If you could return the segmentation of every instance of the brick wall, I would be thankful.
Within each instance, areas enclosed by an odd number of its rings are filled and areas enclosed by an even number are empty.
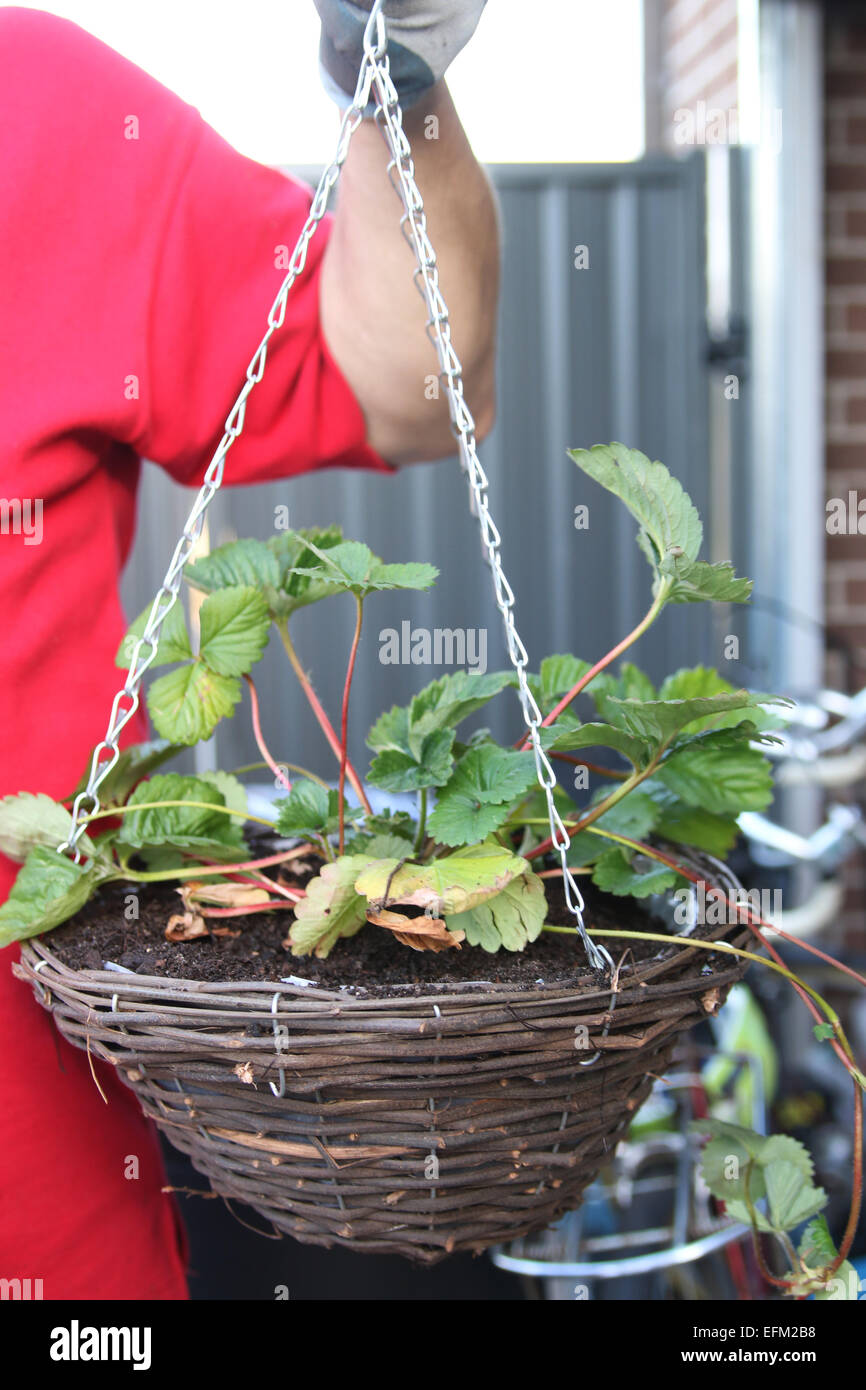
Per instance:
[[[866,18],[853,20],[850,13],[826,18],[824,37],[825,121],[825,342],[826,493],[827,498],[866,500]],[[826,621],[829,628],[828,681],[854,689],[866,684],[866,535],[855,533],[827,535]],[[848,944],[862,948],[866,878],[862,855],[845,865],[846,897],[841,929]]]
[[[826,436],[826,498],[843,499],[847,512],[850,494],[864,503],[863,534],[849,525],[845,534],[826,534],[826,622],[828,629],[827,683],[853,691],[866,684],[866,5],[844,6],[827,1],[824,30],[825,130],[825,260],[826,351],[824,383]],[[674,150],[677,144],[674,111],[697,108],[698,103],[728,111],[737,109],[737,0],[647,0],[647,12],[656,15],[659,76],[659,145]],[[832,939],[862,949],[866,875],[862,856],[856,856],[845,865],[846,896],[842,917]]]
[[[736,109],[738,69],[737,54],[737,0],[664,0],[660,19],[663,72],[663,113],[665,144],[674,144],[674,113],[678,110],[696,110],[698,103],[727,112]]]
[[[860,20],[828,17],[825,24],[825,165],[827,497],[848,500],[850,492],[866,503],[866,15]],[[852,652],[853,666],[848,679],[853,689],[866,683],[866,534],[827,535],[827,621],[834,639]],[[831,660],[829,676],[834,677],[842,670],[843,662]]]

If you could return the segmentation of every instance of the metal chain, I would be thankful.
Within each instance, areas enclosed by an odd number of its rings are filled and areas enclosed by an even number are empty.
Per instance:
[[[355,128],[362,122],[373,75],[365,61],[360,75],[356,98],[343,117],[335,157],[320,178],[306,220],[293,251],[285,277],[269,311],[265,333],[248,366],[242,388],[225,422],[223,436],[206,470],[203,483],[192,506],[160,588],[152,604],[145,629],[132,650],[127,678],[115,696],[105,736],[93,752],[87,785],[74,799],[70,832],[57,851],[71,852],[75,863],[80,862],[81,854],[77,843],[87,827],[86,817],[95,815],[100,809],[99,788],[119,759],[119,735],[140,706],[140,682],[156,656],[160,629],[177,601],[184,569],[202,532],[206,510],[221,485],[226,454],[244,429],[247,398],[264,374],[269,340],[284,321],[288,293],[304,268],[310,242],[326,210],[330,194],[337,181]]]
[[[415,283],[428,308],[427,332],[436,349],[462,468],[468,479],[471,512],[477,517],[485,559],[492,572],[495,601],[503,620],[508,654],[517,675],[519,700],[534,756],[538,782],[545,795],[552,843],[560,858],[566,902],[593,969],[614,969],[609,951],[591,941],[583,921],[584,901],[566,860],[571,839],[554,802],[557,779],[541,743],[542,714],[527,682],[528,655],[513,620],[514,593],[503,571],[500,556],[501,539],[487,503],[488,480],[477,456],[474,419],[464,399],[462,368],[451,341],[449,313],[439,285],[437,258],[427,232],[423,201],[415,179],[411,149],[403,127],[398,95],[390,74],[382,0],[374,1],[364,35],[364,54],[353,101],[343,118],[335,156],[318,183],[307,220],[294,249],[287,274],[268,315],[268,328],[247,369],[245,383],[226,420],[224,435],[205,473],[204,482],[190,512],[161,587],[154,600],[145,630],[133,649],[127,679],[115,697],[105,738],[94,750],[87,787],[74,799],[71,832],[59,851],[73,850],[76,863],[81,859],[77,843],[87,824],[82,818],[99,810],[98,788],[119,758],[118,737],[138,708],[140,683],[157,652],[159,631],[177,599],[185,565],[202,530],[205,510],[221,485],[225,456],[243,429],[247,397],[264,373],[269,339],[284,320],[288,293],[305,264],[309,243],[326,210],[328,198],[340,175],[351,137],[363,118],[373,86],[379,99],[374,114],[392,157],[387,174],[405,209],[400,226],[416,257]]]
[[[400,226],[416,257],[415,284],[428,308],[427,333],[436,348],[448,401],[452,431],[457,442],[461,467],[467,476],[471,510],[478,520],[483,554],[492,574],[495,601],[502,618],[509,657],[517,675],[519,700],[535,760],[537,780],[545,796],[552,843],[560,858],[565,898],[593,969],[614,969],[609,951],[590,940],[583,919],[584,901],[566,859],[571,839],[553,799],[558,780],[541,743],[542,714],[527,682],[528,654],[517,630],[514,617],[514,593],[504,573],[500,556],[501,539],[487,502],[488,479],[477,456],[474,419],[464,398],[461,364],[452,345],[449,313],[439,285],[437,258],[428,235],[422,196],[416,183],[410,145],[404,131],[398,94],[390,76],[384,17],[378,2],[371,12],[364,38],[365,66],[371,70],[378,103],[374,114],[392,157],[388,169],[389,178],[405,209]]]

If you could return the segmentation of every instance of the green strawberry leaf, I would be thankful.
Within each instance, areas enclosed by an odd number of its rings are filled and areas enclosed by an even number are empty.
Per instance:
[[[307,779],[298,779],[293,782],[289,796],[276,802],[277,820],[277,830],[280,835],[290,838],[300,833],[317,833],[323,831],[332,812],[332,796],[336,800],[336,793]]]
[[[829,1268],[838,1257],[838,1252],[831,1236],[825,1216],[819,1215],[809,1222],[802,1236],[798,1250],[801,1261],[816,1274]],[[858,1300],[861,1292],[861,1282],[855,1267],[848,1261],[844,1260],[823,1288],[815,1290],[815,1301],[837,1301]],[[810,1288],[804,1288],[803,1292],[810,1292]]]
[[[510,805],[537,780],[533,753],[503,749],[492,743],[485,743],[470,749],[457,765],[449,780],[440,793],[435,808],[428,821],[429,832],[441,843],[453,846],[478,842],[504,823],[507,818]]]
[[[227,806],[225,794],[214,782],[200,777],[169,773],[156,775],[138,785],[127,803],[127,808],[144,807],[127,811],[117,835],[118,844],[132,850],[167,845],[177,848],[221,847],[233,855],[245,848],[240,817],[231,816],[218,809]],[[195,804],[151,806],[157,802],[182,802]]]
[[[638,855],[634,861],[630,861],[628,854],[623,848],[615,847],[605,851],[597,860],[593,869],[592,880],[602,890],[613,894],[640,898],[663,892],[675,884],[680,876],[673,870]],[[644,872],[634,866],[649,864]]]
[[[614,723],[636,737],[647,740],[657,745],[664,745],[696,721],[727,714],[731,710],[750,710],[767,701],[769,697],[742,690],[727,693],[723,692],[710,696],[685,699],[649,700],[624,699],[612,696],[607,699],[605,713]]]
[[[409,739],[409,710],[407,706],[393,706],[390,710],[385,712],[379,717],[370,730],[366,741],[368,746],[375,752],[380,753],[388,751],[399,752],[410,758],[415,758]]]
[[[442,796],[428,819],[427,826],[429,833],[438,843],[452,847],[477,843],[498,830],[508,818],[511,802],[481,803],[469,792],[455,791]]]
[[[294,531],[287,530],[269,539],[267,543],[279,566],[279,580],[276,586],[267,585],[264,590],[273,617],[280,622],[286,620],[296,611],[335,593],[332,584],[318,581],[301,571],[306,567],[315,566],[318,554],[342,543],[343,537],[339,526]],[[309,547],[311,542],[317,547],[316,555]]]
[[[235,775],[219,770],[215,770],[198,774],[201,780],[214,786],[223,796],[224,803],[228,808],[246,816],[248,812],[248,800],[246,791],[243,785]],[[240,825],[240,820],[234,823]]]
[[[797,1164],[779,1158],[765,1163],[763,1173],[767,1192],[769,1221],[773,1229],[779,1232],[787,1231],[796,1227],[822,1210],[828,1199],[823,1189],[812,1186]]]
[[[431,565],[422,563],[385,564],[365,545],[359,542],[346,541],[324,551],[308,540],[309,548],[321,563],[317,566],[297,566],[295,572],[331,586],[335,592],[351,592],[361,598],[374,591],[397,589],[427,589],[433,584],[439,571]]]
[[[192,586],[209,593],[226,588],[246,586],[261,590],[268,586],[276,587],[280,581],[280,568],[276,557],[269,545],[259,539],[242,539],[229,542],[186,567],[185,577]]]
[[[147,702],[152,722],[159,733],[173,743],[191,745],[208,738],[222,718],[231,715],[242,694],[238,679],[217,674],[200,661],[177,668],[155,681],[149,689]]]
[[[583,748],[604,747],[614,749],[639,769],[645,766],[652,756],[653,748],[650,740],[628,733],[612,724],[597,722],[579,724],[566,710],[555,722],[540,731],[542,747],[548,752],[561,753],[576,752]]]
[[[538,676],[530,676],[528,682],[532,693],[544,714],[548,714],[563,696],[569,692],[591,669],[590,664],[568,654],[556,654],[542,660]]]
[[[0,907],[0,948],[53,929],[79,911],[102,883],[113,875],[103,866],[93,863],[85,867],[42,845],[36,845],[29,853],[5,902]]]
[[[324,959],[339,939],[353,936],[366,922],[366,899],[355,890],[355,879],[369,861],[363,856],[342,856],[334,862],[325,864],[319,875],[307,884],[306,896],[295,905],[295,919],[288,936],[293,956],[311,955]]]
[[[701,1157],[701,1176],[710,1192],[729,1207],[731,1202],[736,1201],[746,1204],[746,1182],[753,1205],[764,1197],[766,1191],[761,1167],[754,1159],[745,1144],[735,1136],[713,1138],[704,1147]],[[746,1224],[750,1224],[747,1215]]]
[[[421,743],[433,731],[445,728],[456,728],[466,717],[480,709],[507,686],[514,686],[516,678],[512,672],[491,672],[483,675],[465,671],[458,671],[433,681],[413,698],[407,712],[405,751],[411,752],[416,756]]]
[[[655,687],[649,677],[632,662],[623,662],[617,675],[605,670],[596,676],[588,688],[588,692],[594,701],[599,712],[608,721],[611,717],[604,702],[610,697],[647,702],[652,701],[658,697]]]
[[[369,781],[387,791],[403,792],[444,785],[449,779],[454,764],[453,753],[454,733],[452,729],[441,729],[430,734],[424,741],[417,759],[410,754],[394,749],[385,749],[374,758],[370,766]]]
[[[709,601],[744,603],[749,601],[753,585],[751,580],[737,576],[732,565],[726,562],[714,563],[690,561],[685,557],[668,557],[661,567],[664,574],[673,578],[674,582],[667,601],[678,603]]]
[[[151,666],[163,665],[190,659],[193,654],[190,643],[182,602],[179,597],[167,613],[160,632],[157,650]],[[152,602],[136,619],[128,629],[118,649],[114,665],[125,670],[129,667],[136,643],[143,634],[152,609]]]
[[[449,931],[464,931],[468,944],[480,946],[490,954],[502,948],[513,952],[522,950],[540,935],[546,917],[547,907],[543,882],[530,871],[513,879],[498,893],[466,911],[449,915],[447,923]]]
[[[829,1265],[837,1258],[838,1252],[829,1230],[826,1217],[818,1216],[808,1224],[801,1238],[798,1250],[799,1255],[807,1265],[815,1270]]]
[[[666,678],[659,690],[658,695],[659,700],[683,700],[698,697],[709,697],[719,694],[732,694],[736,692],[733,686],[714,669],[702,666],[691,668],[682,668]],[[717,713],[695,720],[679,731],[683,734],[691,734],[710,729],[733,727],[741,722],[741,715],[736,709],[725,713]],[[760,705],[750,707],[750,719],[759,730],[766,730],[778,727],[784,721]]]
[[[634,790],[614,805],[594,822],[595,828],[636,840],[643,840],[655,829],[661,811],[653,798],[644,792]],[[588,829],[573,835],[567,859],[570,866],[579,867],[589,865],[611,849],[611,843]],[[594,800],[594,804],[608,793],[604,788]]]
[[[451,777],[440,793],[439,802],[453,793],[466,793],[481,803],[512,802],[516,797],[530,788],[536,780],[535,756],[529,751],[523,752],[502,748],[492,743],[486,743],[470,749],[457,765]]]
[[[735,816],[714,814],[700,806],[690,805],[682,801],[667,787],[655,778],[650,778],[641,784],[641,790],[652,798],[658,809],[658,817],[654,827],[659,838],[695,847],[718,857],[725,857],[739,836],[739,827]]]
[[[653,570],[655,594],[663,582],[667,585],[666,600],[681,603],[703,601],[745,602],[751,593],[751,581],[737,578],[730,563],[712,564],[696,560],[704,534],[697,510],[680,484],[660,462],[652,462],[640,452],[615,444],[568,452],[582,470],[623,501],[639,524],[638,543]]]
[[[412,852],[412,844],[400,835],[388,833],[371,834],[360,832],[346,839],[345,851],[347,855],[363,855],[365,859],[389,859],[405,857]]]
[[[123,804],[136,783],[176,755],[181,750],[164,739],[157,739],[132,745],[121,751],[117,761],[100,786],[99,795],[102,808]],[[88,761],[88,766],[68,799],[72,799],[86,788],[89,777],[90,766]]]
[[[750,1129],[730,1122],[709,1118],[691,1121],[688,1127],[691,1132],[701,1135],[707,1134],[714,1138],[718,1138],[729,1142],[733,1147],[731,1151],[735,1153],[737,1145],[744,1150],[747,1156],[759,1161],[767,1141],[767,1136],[761,1135]]]
[[[369,815],[365,818],[363,832],[375,835],[394,835],[410,843],[414,842],[417,829],[415,821],[411,815],[404,811],[393,811],[387,809],[381,812]]]
[[[39,846],[52,851],[65,841],[72,827],[71,813],[47,795],[23,792],[16,795],[10,795],[0,799],[0,851],[15,861],[24,862],[34,847]],[[86,832],[78,839],[78,847],[89,859],[99,852]]]
[[[257,590],[249,586],[222,588],[205,598],[200,611],[200,656],[210,670],[223,677],[234,677],[246,674],[260,658],[268,641],[270,618],[266,601]]]
[[[641,452],[613,442],[610,446],[597,445],[588,450],[569,450],[569,456],[582,470],[623,502],[639,524],[639,542],[658,579],[664,562],[680,555],[691,561],[696,560],[702,541],[703,529],[697,511],[681,485],[661,462],[652,462]]]
[[[772,802],[774,790],[772,771],[766,758],[756,749],[741,741],[736,730],[721,730],[700,735],[673,750],[658,768],[656,776],[682,802],[718,816],[736,815],[746,810],[761,811]]]

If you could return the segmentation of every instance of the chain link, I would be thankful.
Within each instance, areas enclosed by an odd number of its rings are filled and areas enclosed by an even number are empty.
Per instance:
[[[247,398],[264,373],[270,339],[284,322],[288,294],[306,264],[309,244],[327,208],[329,196],[338,179],[355,129],[362,121],[373,73],[365,62],[360,76],[355,100],[343,117],[335,157],[321,176],[305,222],[291,256],[289,268],[267,315],[267,328],[247,368],[244,383],[226,419],[223,436],[207,468],[201,488],[193,504],[159,590],[152,604],[144,631],[132,649],[126,681],[114,699],[106,733],[93,752],[86,787],[74,797],[70,833],[57,851],[71,852],[75,863],[80,862],[79,841],[86,828],[88,818],[100,812],[99,788],[119,759],[119,736],[140,705],[139,691],[142,679],[157,655],[159,633],[178,597],[184,569],[203,530],[205,513],[222,482],[225,458],[244,428]]]
[[[428,308],[427,332],[436,350],[461,466],[468,480],[470,509],[478,521],[484,558],[491,570],[495,601],[503,622],[508,655],[517,675],[520,705],[534,756],[537,779],[546,799],[552,844],[560,858],[566,902],[593,969],[614,969],[608,950],[590,940],[583,921],[584,902],[566,859],[571,839],[553,799],[558,780],[541,743],[542,714],[527,681],[528,654],[516,627],[513,610],[515,598],[500,561],[501,538],[487,504],[488,479],[477,456],[474,419],[464,398],[462,367],[452,344],[448,309],[440,288],[436,255],[428,235],[422,196],[416,182],[411,149],[403,127],[398,95],[390,74],[382,0],[375,0],[365,29],[364,54],[353,102],[343,117],[335,157],[318,182],[308,216],[291,257],[289,269],[268,314],[268,327],[247,369],[245,382],[226,420],[223,437],[214,454],[140,638],[132,650],[126,682],[115,697],[105,737],[94,751],[86,788],[74,798],[71,832],[59,851],[72,851],[76,862],[80,860],[78,844],[88,817],[99,811],[98,789],[119,758],[118,737],[138,708],[141,680],[157,654],[159,631],[178,598],[184,568],[202,530],[205,512],[222,481],[225,456],[243,430],[247,398],[264,373],[270,337],[284,322],[287,295],[305,265],[309,243],[326,210],[329,196],[339,177],[353,133],[362,120],[373,88],[378,99],[373,113],[391,155],[387,174],[404,207],[401,229],[416,257],[415,283]]]
[[[452,344],[449,314],[439,283],[437,259],[427,232],[423,200],[415,179],[411,149],[403,127],[398,95],[390,76],[384,18],[379,4],[375,5],[365,30],[364,51],[378,100],[374,115],[392,157],[387,174],[404,207],[401,228],[416,257],[415,284],[428,308],[427,332],[437,351],[440,374],[447,395],[452,432],[457,442],[460,464],[467,477],[471,511],[478,521],[484,558],[491,570],[495,601],[502,618],[508,654],[517,676],[519,699],[535,761],[537,780],[545,796],[552,842],[561,862],[565,899],[593,969],[614,969],[609,951],[590,940],[583,919],[584,901],[566,859],[571,839],[554,802],[557,779],[541,742],[542,714],[527,682],[528,656],[514,620],[514,593],[504,573],[500,556],[501,539],[487,503],[488,480],[477,455],[474,419],[463,395],[462,366]]]

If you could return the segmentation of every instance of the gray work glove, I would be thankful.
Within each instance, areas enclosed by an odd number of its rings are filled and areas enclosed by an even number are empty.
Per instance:
[[[407,109],[416,103],[443,75],[453,59],[467,43],[476,29],[486,0],[385,0],[384,11],[387,29],[390,71],[402,108]],[[323,83],[330,96],[344,108],[351,104],[363,55],[363,37],[373,0],[314,0],[322,25],[319,59]]]

